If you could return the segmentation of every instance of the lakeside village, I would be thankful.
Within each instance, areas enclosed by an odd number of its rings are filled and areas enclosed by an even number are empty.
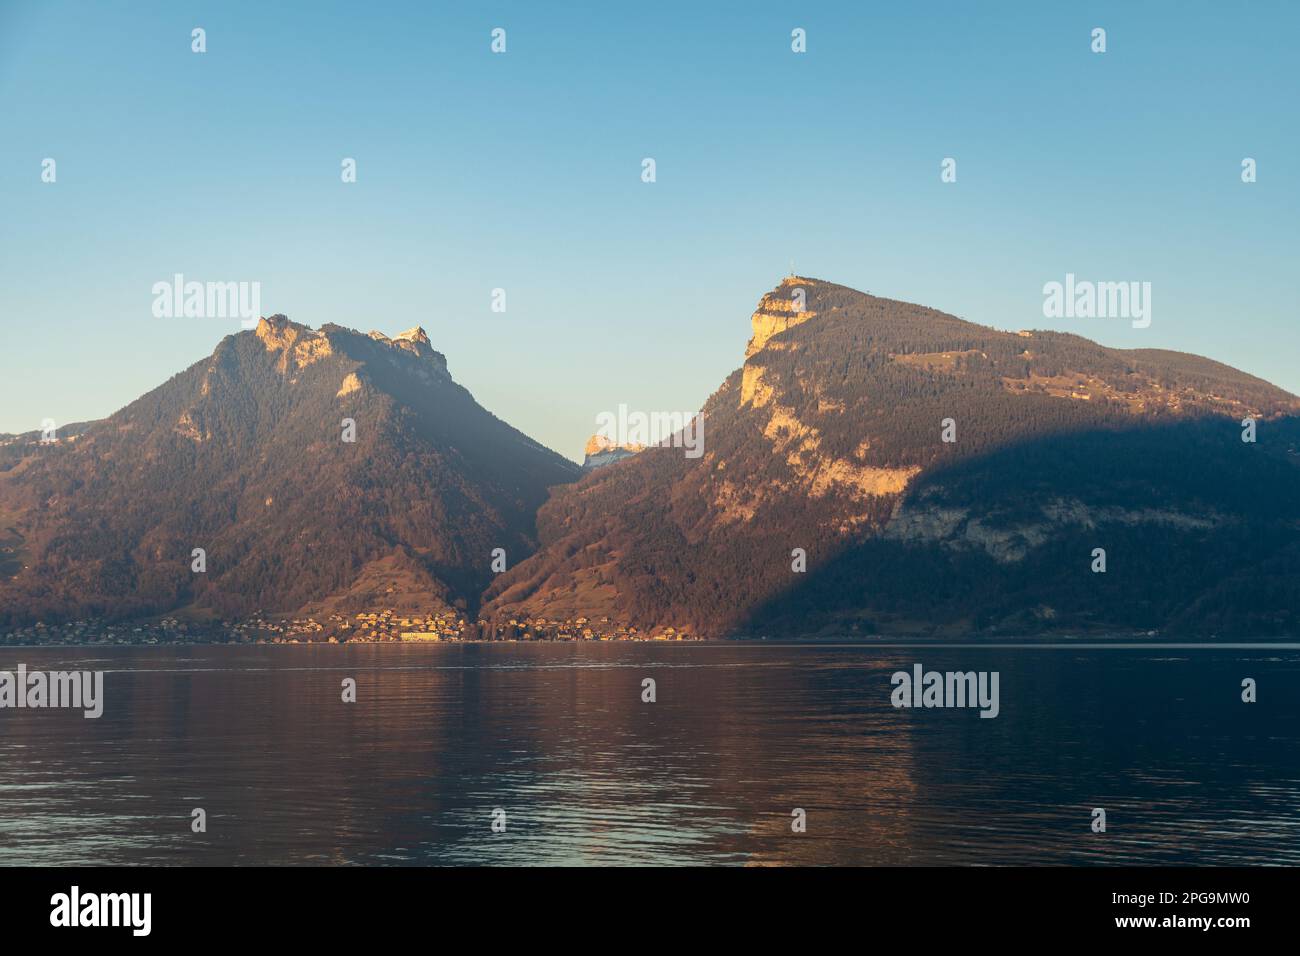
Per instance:
[[[388,610],[347,615],[332,613],[320,621],[312,617],[273,620],[259,614],[240,622],[191,622],[169,617],[147,622],[110,622],[93,619],[0,628],[0,645],[18,646],[106,644],[119,645],[199,644],[404,643],[511,641],[690,641],[702,639],[670,626],[651,633],[611,622],[607,617],[594,620],[583,617],[564,621],[539,618],[470,621],[464,616],[449,611],[437,615],[411,616]]]

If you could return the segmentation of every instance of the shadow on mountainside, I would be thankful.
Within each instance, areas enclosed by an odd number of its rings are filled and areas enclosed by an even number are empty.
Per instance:
[[[746,613],[736,631],[747,636],[903,634],[1038,634],[1056,631],[1158,631],[1169,634],[1255,637],[1300,634],[1300,418],[1259,422],[1257,443],[1244,443],[1239,423],[1218,417],[1158,425],[1097,429],[1025,441],[925,472],[910,486],[883,534],[808,549],[808,572]],[[1105,549],[1105,573],[1093,572],[1095,548]]]

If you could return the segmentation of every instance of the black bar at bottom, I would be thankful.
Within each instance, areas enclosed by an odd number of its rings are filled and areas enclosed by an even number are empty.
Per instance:
[[[1235,868],[759,869],[540,869],[306,868],[272,869],[0,868],[0,922],[7,941],[36,936],[52,942],[61,936],[83,942],[116,940],[127,945],[240,942],[344,943],[351,939],[372,944],[381,936],[479,928],[485,941],[503,942],[516,933],[533,944],[551,936],[584,937],[596,929],[655,935],[672,927],[672,939],[769,932],[775,923],[818,936],[830,930],[867,934],[872,941],[960,938],[969,941],[1071,939],[1081,936],[1188,939],[1194,936],[1230,943],[1255,930],[1282,932],[1294,925],[1296,874],[1292,869]]]

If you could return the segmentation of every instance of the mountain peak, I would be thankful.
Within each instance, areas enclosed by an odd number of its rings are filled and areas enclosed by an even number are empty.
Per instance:
[[[590,455],[617,449],[625,449],[632,452],[639,452],[645,448],[644,444],[636,442],[620,443],[609,437],[598,433],[591,436],[585,446],[585,454]]]
[[[263,344],[267,352],[280,353],[277,366],[282,373],[286,373],[292,368],[301,368],[332,355],[333,350],[327,336],[306,326],[293,322],[281,313],[260,319],[254,334]]]
[[[399,349],[423,359],[431,359],[435,365],[446,371],[446,357],[434,349],[423,327],[417,326],[391,337],[377,331],[363,334],[353,329],[327,323],[318,330],[292,321],[282,313],[260,319],[254,334],[263,344],[267,352],[279,354],[278,367],[281,372],[287,372],[292,368],[300,368],[339,352],[351,354],[348,342],[358,337],[365,338],[393,349]]]
[[[445,368],[445,356],[433,349],[430,339],[424,329],[418,325],[391,337],[377,331],[366,333],[371,340],[396,348],[410,352],[422,358],[432,357]]]
[[[534,516],[550,487],[577,479],[580,469],[488,412],[446,372],[445,360],[418,327],[392,339],[326,323],[316,330],[279,314],[261,318],[256,329],[225,335],[212,353],[85,432],[60,429],[60,447],[0,438],[0,582],[0,630],[20,616],[25,621],[105,614],[122,617],[167,613],[191,605],[213,614],[243,616],[261,607],[289,614],[309,604],[399,607],[406,598],[434,610],[459,599],[471,610],[491,577],[484,557],[496,546],[521,556],[535,548]],[[66,574],[57,590],[45,587],[60,560],[57,541],[75,538],[77,522],[87,517],[114,552],[87,545],[82,572]],[[178,573],[189,561],[192,540],[223,560],[204,574]],[[68,495],[70,474],[86,475],[96,488],[93,498]],[[45,540],[28,531],[43,521],[58,529]],[[30,542],[18,557],[14,541]]]
[[[620,443],[604,435],[597,434],[590,437],[585,446],[583,468],[589,470],[618,461],[636,454],[644,450],[646,446],[636,442]]]
[[[277,313],[268,317],[264,316],[259,319],[255,332],[256,336],[264,342],[272,339],[277,340],[289,334],[291,330],[298,332],[307,330],[305,326],[301,326],[291,321],[286,315]]]
[[[815,280],[793,274],[784,278],[776,288],[763,296],[751,317],[752,335],[745,354],[746,360],[761,351],[771,337],[787,329],[813,318],[817,313],[807,308],[807,298],[811,287],[818,284]]]
[[[1072,335],[1040,330],[1026,336],[978,325],[939,311],[794,274],[780,279],[755,307],[749,354],[703,406],[711,437],[700,459],[658,452],[617,459],[601,435],[589,443],[582,481],[554,490],[537,515],[540,550],[492,580],[484,618],[591,616],[592,611],[647,631],[667,625],[712,635],[914,634],[919,620],[940,632],[1040,633],[1047,628],[1119,631],[1169,621],[1189,631],[1293,633],[1295,536],[1269,538],[1283,506],[1291,527],[1300,528],[1294,449],[1300,437],[1300,398],[1207,358],[1149,349],[1113,350]],[[1124,597],[1087,572],[1087,556],[1108,541],[1130,562]],[[1272,433],[1267,445],[1243,446],[1239,423],[1250,414]],[[1244,602],[1233,595],[1242,582],[1266,581],[1270,597]],[[808,575],[792,574],[786,555],[805,547]],[[1215,569],[1196,580],[1169,553],[1196,555],[1189,566]],[[961,582],[959,586],[931,589],[930,580]]]
[[[420,326],[417,326],[400,333],[394,337],[394,341],[400,340],[409,341],[425,345],[431,345],[430,341],[424,329]]]

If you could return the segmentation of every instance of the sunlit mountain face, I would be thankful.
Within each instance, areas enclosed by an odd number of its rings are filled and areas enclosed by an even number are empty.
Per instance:
[[[602,615],[649,629],[669,626],[712,636],[827,633],[1038,633],[1063,629],[1132,629],[1206,633],[1294,633],[1300,594],[1300,435],[1298,398],[1257,378],[1205,358],[1170,351],[1110,349],[1074,335],[1040,331],[999,332],[917,305],[882,299],[823,281],[791,275],[759,301],[744,361],[704,406],[704,453],[692,459],[679,447],[653,447],[557,489],[539,513],[540,550],[491,583],[485,614],[552,619]]]
[[[434,611],[452,604],[472,610],[488,580],[493,548],[519,559],[534,548],[534,516],[551,485],[575,479],[581,470],[487,412],[450,376],[445,359],[418,327],[391,339],[328,325],[317,331],[275,315],[252,330],[226,337],[212,354],[105,420],[58,433],[51,442],[38,433],[11,438],[0,451],[0,523],[6,546],[0,584],[0,618],[11,622],[95,616],[125,617],[179,610],[236,617],[262,610],[291,613],[305,607],[351,609],[380,606]]]
[[[879,298],[816,279],[790,276],[759,300],[743,361],[690,424],[693,442],[627,443],[602,436],[583,470],[492,416],[450,377],[445,359],[417,327],[392,338],[328,325],[316,330],[274,315],[109,418],[48,435],[10,436],[0,448],[0,594],[6,623],[163,614],[237,618],[258,614],[449,613],[491,624],[543,621],[704,636],[1115,630],[1261,635],[1294,631],[1300,600],[1300,492],[1296,396],[1204,357],[1172,352],[1110,349],[1070,334],[988,329],[927,308]]]

